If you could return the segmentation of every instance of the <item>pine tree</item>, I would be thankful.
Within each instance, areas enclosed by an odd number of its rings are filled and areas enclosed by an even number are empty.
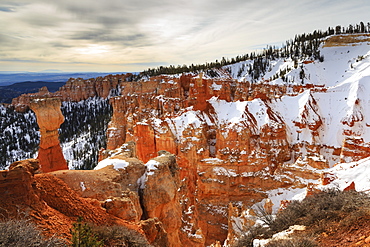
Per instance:
[[[348,28],[348,33],[353,33],[353,26],[351,23]]]
[[[82,217],[78,217],[77,222],[74,223],[71,231],[72,237],[71,241],[72,243],[71,247],[100,247],[104,246],[102,241],[99,241],[92,231],[90,226],[85,223],[83,223],[83,221]]]
[[[360,25],[360,31],[361,33],[365,33],[365,26],[363,22],[361,20]]]
[[[341,34],[341,26],[339,25],[337,26],[336,26],[335,30],[335,34]]]
[[[302,64],[300,73],[299,75],[301,80],[302,85],[304,83],[305,73],[303,67],[303,66]]]

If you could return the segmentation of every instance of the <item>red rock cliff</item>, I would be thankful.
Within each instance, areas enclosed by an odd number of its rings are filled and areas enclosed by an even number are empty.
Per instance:
[[[243,121],[235,125],[218,119],[216,109],[217,100],[221,100],[227,106],[229,102],[244,101],[252,97],[245,94],[250,86],[249,82],[238,82],[231,79],[221,80],[207,79],[200,75],[196,77],[189,75],[184,75],[177,78],[162,76],[152,78],[146,81],[121,83],[122,96],[110,99],[114,109],[112,119],[107,132],[108,140],[107,149],[112,150],[121,146],[123,142],[132,141],[136,142],[136,151],[138,158],[146,162],[155,156],[158,151],[165,150],[175,154],[180,168],[180,176],[183,181],[184,194],[181,199],[183,210],[180,235],[182,239],[193,239],[192,245],[197,239],[200,246],[204,244],[208,245],[217,240],[223,241],[227,235],[228,213],[228,204],[232,201],[242,201],[249,205],[253,200],[262,200],[265,196],[258,188],[271,189],[287,186],[286,182],[276,180],[272,175],[277,168],[291,157],[290,147],[287,140],[285,123],[270,108],[266,102],[258,100],[265,110],[264,114],[270,123],[263,125],[259,125],[255,115],[248,108],[246,104],[242,110]]]
[[[129,80],[132,74],[128,73],[129,74],[115,75],[110,75],[103,77],[93,78],[85,80],[81,78],[71,78],[67,81],[65,85],[61,87],[57,92],[50,93],[45,86],[37,93],[24,94],[18,97],[13,99],[11,104],[15,109],[19,111],[23,111],[29,108],[31,100],[42,97],[49,97],[58,98],[62,101],[73,101],[77,102],[79,101],[88,99],[90,97],[100,97],[107,98],[114,90],[118,90],[118,85],[125,80]]]

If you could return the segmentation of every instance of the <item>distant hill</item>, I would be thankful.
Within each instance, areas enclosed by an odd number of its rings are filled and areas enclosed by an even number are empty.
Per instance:
[[[89,72],[78,72],[72,73],[55,70],[46,70],[48,71],[36,72],[25,72],[21,71],[17,72],[4,71],[0,71],[0,103],[11,103],[12,99],[22,94],[27,93],[32,93],[37,92],[42,87],[46,86],[50,92],[55,92],[62,86],[66,83],[69,78],[79,78],[88,79],[92,78],[103,77],[110,74],[121,74],[125,72],[117,73],[111,73]]]
[[[0,86],[0,103],[11,103],[12,99],[17,97],[22,94],[27,93],[33,93],[38,92],[39,89],[45,86],[47,87],[50,92],[54,92],[58,90],[59,88],[65,84],[65,82],[55,82],[37,81],[35,82],[31,81],[27,81],[25,82],[21,82],[6,86]]]
[[[57,71],[51,72],[12,72],[0,71],[0,86],[5,86],[20,82],[27,82],[25,81],[32,82],[42,81],[55,82],[66,82],[70,78],[81,78],[85,79],[94,78],[101,76],[105,76],[111,74],[116,74],[114,73],[108,73],[86,72],[77,72],[73,73],[67,72],[55,72]],[[118,73],[122,74],[123,72]]]

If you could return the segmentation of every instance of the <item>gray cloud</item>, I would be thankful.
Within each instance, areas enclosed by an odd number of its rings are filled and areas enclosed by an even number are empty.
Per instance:
[[[0,11],[3,12],[14,12],[15,10],[15,8],[14,7],[0,6]]]
[[[149,46],[151,45],[148,39],[144,33],[137,33],[129,34],[118,32],[113,31],[108,29],[90,29],[92,30],[87,30],[79,32],[75,32],[66,39],[89,41],[95,43],[113,43],[120,46],[127,46],[134,47]]]
[[[0,33],[0,44],[11,44],[16,40],[8,35]]]
[[[68,44],[56,41],[55,42],[53,41],[54,42],[50,42],[47,44],[54,48],[70,48],[74,46],[72,45],[68,45]]]
[[[370,7],[365,0],[346,1],[342,0],[303,1],[287,0],[278,1],[266,0],[181,0],[177,1],[167,0],[149,0],[145,1],[129,0],[65,0],[61,1],[39,0],[22,0],[6,1],[0,0],[0,54],[10,61],[14,58],[31,61],[37,60],[43,63],[56,60],[64,64],[71,63],[90,64],[90,61],[98,61],[105,66],[137,66],[135,70],[144,69],[145,64],[156,64],[166,61],[170,64],[200,63],[217,59],[223,56],[232,56],[248,52],[263,44],[267,44],[283,42],[298,33],[310,32],[316,29],[325,29],[329,26],[344,25],[361,21],[367,22]]]
[[[17,10],[19,7],[25,5],[21,2],[13,1],[0,1],[0,12],[13,12],[17,11]]]

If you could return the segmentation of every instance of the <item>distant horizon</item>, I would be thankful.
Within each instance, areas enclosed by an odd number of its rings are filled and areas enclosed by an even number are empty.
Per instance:
[[[95,78],[100,76],[104,76],[113,74],[138,73],[136,72],[37,72],[15,71],[0,71],[0,86],[6,86],[22,82],[36,82],[40,81],[55,82],[66,82],[70,78],[79,78],[79,77],[84,79]]]
[[[82,73],[99,73],[103,74],[116,73],[139,73],[139,71],[132,71],[134,72],[128,71],[74,71],[52,70],[31,71],[15,71],[17,70],[11,71],[1,71],[0,69],[0,74],[23,73],[33,73],[52,74],[56,74],[61,73],[59,74],[67,73],[65,74]]]

